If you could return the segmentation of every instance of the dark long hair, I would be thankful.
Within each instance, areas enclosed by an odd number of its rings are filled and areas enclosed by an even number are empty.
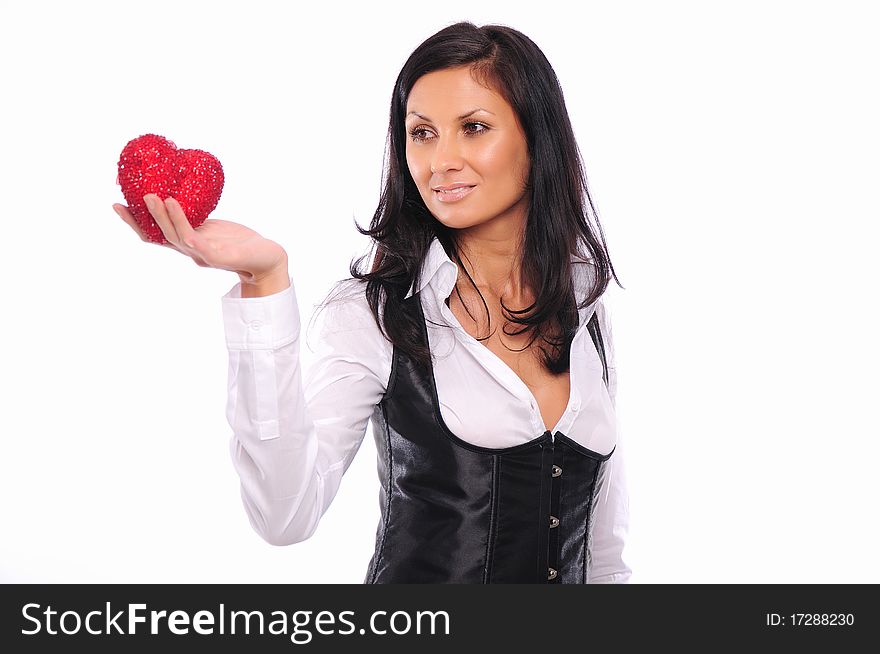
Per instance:
[[[408,58],[396,80],[392,96],[382,195],[369,228],[355,227],[374,241],[375,249],[350,264],[351,277],[366,282],[365,293],[377,325],[394,345],[425,367],[430,360],[429,348],[417,345],[421,328],[418,312],[404,298],[413,283],[418,288],[422,263],[435,235],[449,256],[464,271],[456,242],[456,230],[445,226],[428,211],[406,164],[405,108],[410,91],[421,76],[437,70],[468,66],[476,79],[500,93],[515,111],[525,133],[530,161],[530,173],[526,186],[528,213],[523,237],[521,266],[524,278],[535,292],[536,302],[522,310],[510,310],[502,304],[506,320],[524,326],[513,334],[531,330],[529,346],[539,337],[552,348],[541,347],[545,366],[554,374],[568,370],[570,346],[578,327],[578,310],[602,296],[612,277],[620,284],[612,267],[599,220],[590,196],[581,157],[569,119],[559,81],[547,58],[531,39],[511,27],[460,22],[444,28],[420,44]],[[583,303],[576,305],[571,264],[573,254],[592,262],[591,286]],[[365,258],[373,257],[369,272],[361,272]]]

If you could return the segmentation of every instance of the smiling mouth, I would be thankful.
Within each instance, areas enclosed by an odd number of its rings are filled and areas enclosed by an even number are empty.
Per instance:
[[[461,199],[468,195],[473,190],[474,186],[468,186],[466,187],[461,187],[451,190],[446,191],[438,190],[432,190],[433,193],[439,202],[453,202]]]

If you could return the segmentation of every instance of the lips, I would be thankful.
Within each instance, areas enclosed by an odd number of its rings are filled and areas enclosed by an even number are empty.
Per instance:
[[[453,202],[463,198],[470,194],[475,186],[473,185],[457,184],[447,186],[434,188],[432,191],[436,199],[441,202]]]
[[[439,191],[447,191],[452,190],[463,187],[467,187],[474,186],[469,184],[460,182],[458,183],[454,183],[447,185],[440,185],[436,187],[432,187],[432,190]]]

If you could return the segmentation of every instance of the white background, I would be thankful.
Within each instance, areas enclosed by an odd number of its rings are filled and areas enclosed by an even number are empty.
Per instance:
[[[118,155],[128,140],[149,131],[215,154],[225,167],[226,187],[213,217],[244,223],[285,246],[304,319],[369,243],[352,224],[367,225],[378,201],[390,95],[398,70],[418,43],[456,19],[503,23],[524,31],[544,50],[560,78],[616,268],[626,289],[608,290],[619,365],[619,416],[626,445],[632,519],[628,556],[636,582],[879,582],[878,480],[876,257],[880,123],[878,21],[869,2],[369,2],[4,2],[0,3],[0,183],[2,214],[2,452],[0,456],[0,580],[31,582],[361,582],[373,548],[379,509],[374,445],[369,434],[313,539],[286,548],[265,544],[249,526],[227,447],[231,432],[225,417],[227,362],[220,299],[238,280],[231,272],[202,269],[172,250],[143,243],[110,209],[124,199],[115,183]]]

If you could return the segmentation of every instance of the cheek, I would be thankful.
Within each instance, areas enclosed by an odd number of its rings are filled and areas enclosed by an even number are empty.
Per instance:
[[[429,166],[424,159],[424,157],[420,157],[415,151],[408,149],[406,153],[406,161],[410,174],[415,182],[419,185],[427,182],[426,176],[426,170],[430,176]]]
[[[484,177],[490,177],[497,181],[520,189],[527,177],[528,158],[519,144],[507,142],[497,142],[482,150],[480,156],[481,171]]]

